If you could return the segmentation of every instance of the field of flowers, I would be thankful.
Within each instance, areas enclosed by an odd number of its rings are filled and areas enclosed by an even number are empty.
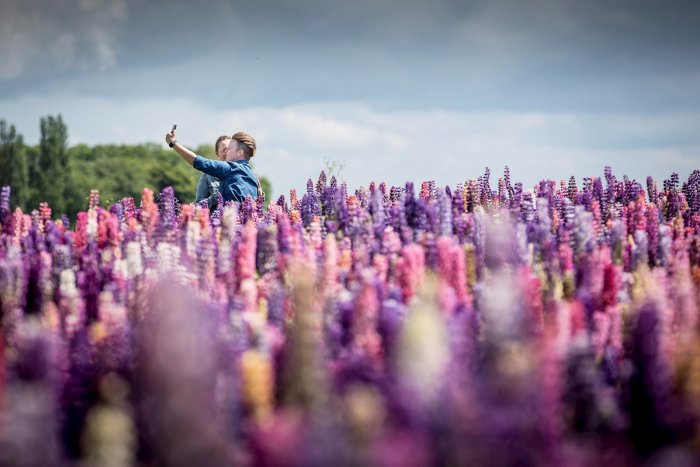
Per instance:
[[[44,204],[30,213],[10,209],[10,187],[2,188],[0,203],[0,465],[25,466],[207,466],[230,465],[303,466],[421,466],[425,465],[554,466],[698,465],[700,457],[700,170],[681,183],[676,173],[660,186],[649,177],[645,186],[605,170],[604,176],[558,182],[543,180],[531,191],[511,182],[508,168],[493,190],[489,174],[453,187],[371,184],[354,192],[323,173],[300,198],[295,191],[264,208],[261,200],[228,205],[213,212],[196,205],[178,205],[171,188],[155,195],[145,188],[139,205],[129,197],[104,209],[95,190],[73,226]]]

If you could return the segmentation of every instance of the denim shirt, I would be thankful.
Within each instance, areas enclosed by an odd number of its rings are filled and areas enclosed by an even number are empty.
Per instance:
[[[200,178],[197,184],[195,196],[195,202],[199,202],[207,198],[208,204],[210,209],[215,209],[217,202],[217,195],[219,188],[220,180],[210,175],[203,173]]]
[[[224,201],[235,201],[242,202],[246,195],[250,195],[254,201],[258,196],[258,191],[257,178],[254,174],[247,160],[233,161],[219,161],[207,159],[198,155],[195,158],[193,165],[195,169],[216,178],[220,180],[218,191],[222,194]]]

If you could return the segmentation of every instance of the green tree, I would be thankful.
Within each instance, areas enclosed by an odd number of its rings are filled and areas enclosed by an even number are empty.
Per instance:
[[[34,208],[41,201],[48,202],[56,216],[66,212],[67,204],[67,188],[70,184],[68,161],[67,141],[68,135],[67,128],[62,119],[61,114],[56,117],[49,116],[40,120],[40,137],[39,152],[34,169],[36,173],[36,179],[31,179],[35,189],[33,199]]]
[[[17,133],[14,125],[7,125],[6,121],[0,119],[0,166],[2,166],[0,173],[0,186],[10,185],[12,192],[12,197],[14,204],[25,208],[29,193],[28,174],[28,164],[26,150],[22,136]]]
[[[265,194],[265,207],[271,202],[276,201],[272,199],[273,194],[271,183],[268,178],[264,176],[260,176],[259,178],[261,186]]]

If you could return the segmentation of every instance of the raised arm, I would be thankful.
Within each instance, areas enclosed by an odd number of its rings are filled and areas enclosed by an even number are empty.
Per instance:
[[[165,139],[166,143],[178,153],[186,162],[192,166],[196,157],[196,154],[176,141],[176,130],[172,130],[166,134]]]

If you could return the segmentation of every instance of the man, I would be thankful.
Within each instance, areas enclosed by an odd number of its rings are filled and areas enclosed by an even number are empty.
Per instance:
[[[227,148],[225,161],[215,161],[199,156],[176,141],[176,130],[171,130],[165,137],[166,142],[172,148],[188,163],[198,170],[220,180],[219,191],[225,201],[233,201],[242,202],[247,194],[256,200],[258,196],[258,183],[248,161],[256,154],[256,143],[253,137],[243,132],[238,132],[232,136]]]
[[[220,180],[203,172],[197,184],[195,196],[195,202],[198,203],[206,198],[210,210],[213,210],[217,204],[217,195],[220,183]],[[231,137],[226,135],[223,135],[218,137],[215,143],[215,150],[218,160],[225,161],[228,147]]]

